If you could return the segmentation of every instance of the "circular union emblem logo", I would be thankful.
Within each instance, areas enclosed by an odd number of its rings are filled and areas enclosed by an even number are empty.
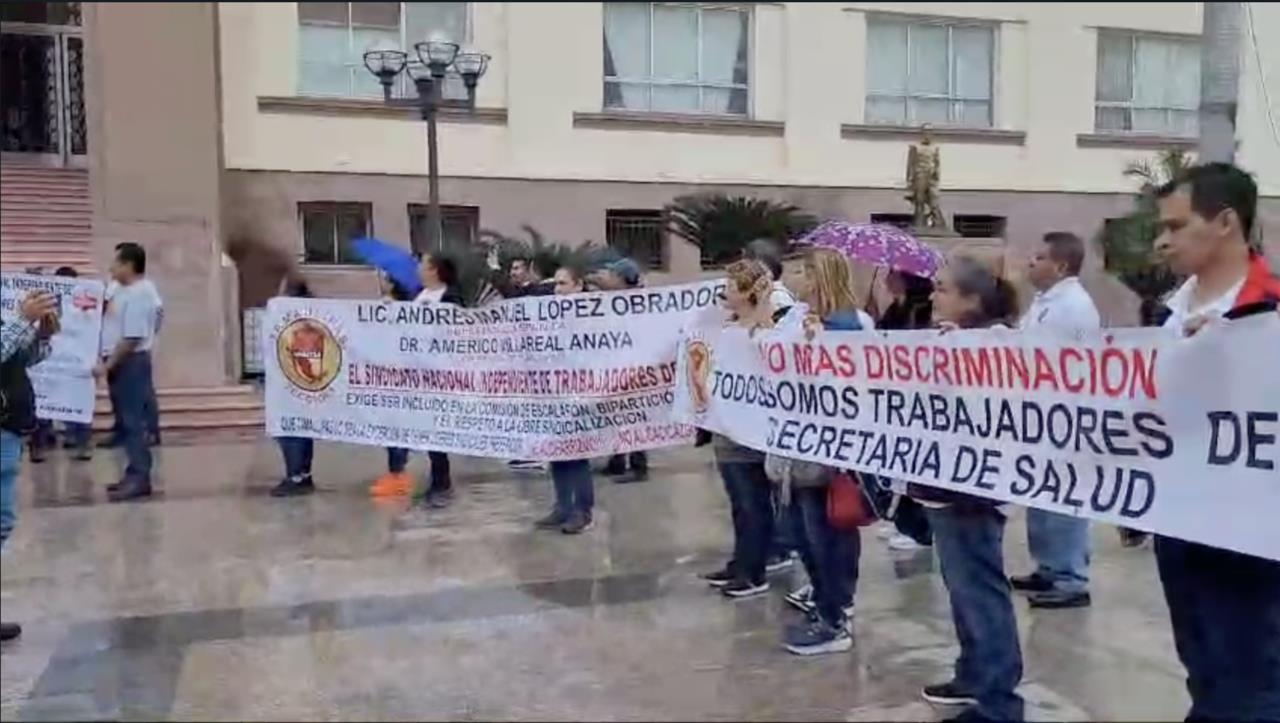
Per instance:
[[[278,335],[276,347],[278,364],[286,378],[296,387],[307,392],[320,392],[326,389],[338,375],[342,362],[342,348],[330,328],[322,322],[313,318],[300,318],[289,323]]]
[[[710,401],[710,392],[708,384],[712,368],[711,359],[712,355],[710,349],[703,340],[693,340],[688,343],[686,347],[688,381],[690,385],[691,397],[695,412],[700,414],[706,412]]]

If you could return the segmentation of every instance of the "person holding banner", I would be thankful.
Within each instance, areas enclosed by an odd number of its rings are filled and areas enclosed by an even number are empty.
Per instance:
[[[1157,534],[1154,553],[1170,614],[1176,648],[1187,673],[1187,685],[1192,701],[1188,720],[1280,720],[1280,562]],[[1160,234],[1155,248],[1174,272],[1189,278],[1167,302],[1170,312],[1164,327],[1187,337],[1207,325],[1255,313],[1275,314],[1280,300],[1280,280],[1268,270],[1266,260],[1249,246],[1256,216],[1257,187],[1250,175],[1230,163],[1209,163],[1192,167],[1157,191]],[[1241,514],[1268,514],[1263,510],[1241,510]],[[1230,524],[1230,520],[1206,520],[1207,524]]]
[[[387,472],[373,482],[369,494],[374,497],[386,497],[407,496],[412,491],[413,483],[406,470],[409,458],[409,449],[389,446],[386,450],[387,456]],[[410,292],[401,285],[384,273],[380,273],[379,277],[384,299],[400,302],[408,302],[414,300]]]
[[[276,438],[285,466],[284,479],[269,491],[272,497],[288,497],[308,495],[316,491],[312,475],[312,466],[314,454],[314,440],[307,437],[280,436]],[[305,279],[292,270],[283,280],[280,295],[298,298],[313,298]]]
[[[908,485],[908,493],[927,508],[943,581],[948,591],[960,652],[951,681],[925,687],[921,695],[931,703],[968,706],[956,720],[1023,720],[1025,703],[1015,690],[1022,677],[1022,660],[1010,585],[1003,567],[1003,537],[1007,517],[997,501],[915,483]],[[1017,311],[1016,292],[1010,284],[973,259],[962,257],[954,259],[939,275],[933,297],[934,322],[944,330],[1008,326]]]
[[[737,443],[723,435],[713,434],[712,439],[714,458],[729,497],[734,536],[733,556],[721,569],[702,575],[703,579],[713,587],[720,588],[723,595],[733,599],[743,599],[767,593],[770,587],[767,578],[769,549],[775,538],[775,514],[772,497],[772,486],[766,474],[764,453]],[[744,258],[726,267],[726,285],[721,300],[733,324],[744,327],[751,333],[760,328],[771,328],[774,324],[771,298],[773,278],[768,268],[760,261]]]
[[[456,286],[458,275],[456,263],[452,258],[436,253],[423,255],[419,268],[419,276],[424,288],[415,299],[416,303],[465,305],[465,301]],[[453,498],[453,492],[448,455],[442,452],[428,451],[430,482],[423,499],[425,506],[434,509],[441,509],[451,505]]]
[[[548,515],[534,523],[537,528],[543,530],[560,530],[563,534],[574,535],[587,531],[593,526],[594,482],[589,459],[551,461],[550,470],[555,496],[555,507]],[[553,276],[555,295],[569,295],[583,293],[585,289],[584,279],[579,271],[566,266],[558,269]]]
[[[781,498],[812,588],[811,619],[800,625],[788,627],[784,636],[784,646],[796,655],[813,655],[850,650],[853,644],[849,630],[861,551],[861,539],[857,529],[846,531],[836,529],[828,515],[828,486],[839,470],[828,466],[770,455],[765,463],[770,479],[781,486]],[[801,264],[791,266],[784,279],[789,291],[809,308],[804,324],[811,334],[818,328],[831,330],[858,331],[863,329],[848,261],[839,251],[821,248],[806,251]]]
[[[1088,589],[1090,551],[1088,518],[1076,515],[1066,515],[1028,506],[1026,513],[1028,547],[1037,568],[1028,575],[1011,577],[1011,583],[1015,589],[1029,593],[1028,600],[1032,608],[1063,608],[1086,607],[1092,603]],[[1091,297],[1078,278],[1085,257],[1085,242],[1070,232],[1049,232],[1043,238],[1043,245],[1033,255],[1028,266],[1028,279],[1037,292],[1031,305],[1018,324],[1021,329],[1050,329],[1065,334],[1095,331],[1101,327],[1100,315]]]
[[[35,426],[35,395],[27,369],[43,360],[49,353],[49,340],[59,327],[58,311],[60,302],[56,296],[42,291],[34,291],[27,294],[18,305],[16,318],[4,319],[0,328],[0,549],[4,545],[16,521],[16,484],[22,452],[22,436]],[[21,635],[21,627],[13,623],[0,623],[0,641],[9,641]]]

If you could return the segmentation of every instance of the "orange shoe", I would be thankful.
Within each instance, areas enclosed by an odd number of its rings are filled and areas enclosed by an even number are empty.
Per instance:
[[[408,474],[402,473],[387,473],[378,478],[373,484],[370,489],[371,496],[380,497],[408,496],[412,486],[412,481]]]

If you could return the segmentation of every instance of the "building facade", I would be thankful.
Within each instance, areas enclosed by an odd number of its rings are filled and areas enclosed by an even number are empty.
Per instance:
[[[84,22],[87,163],[94,206],[94,260],[100,264],[111,239],[138,237],[154,249],[193,313],[226,309],[202,334],[226,340],[211,358],[239,344],[239,309],[260,306],[274,289],[246,268],[234,275],[219,246],[229,234],[249,233],[299,257],[323,294],[370,295],[376,288],[371,273],[351,263],[343,244],[365,233],[425,250],[426,125],[408,113],[386,108],[360,57],[367,48],[404,47],[427,38],[447,38],[492,55],[473,114],[447,113],[441,117],[440,157],[446,240],[468,242],[485,229],[517,234],[527,225],[558,241],[612,243],[637,254],[656,280],[684,280],[704,274],[697,248],[661,233],[661,208],[682,194],[712,190],[788,201],[820,217],[894,222],[910,211],[903,194],[907,150],[928,123],[942,151],[942,208],[957,230],[1015,259],[1049,230],[1070,230],[1087,237],[1130,209],[1135,183],[1121,174],[1126,165],[1168,148],[1193,148],[1198,127],[1200,5],[1128,3],[258,3],[85,3]],[[1280,107],[1280,27],[1280,5],[1254,3],[1242,47],[1237,159],[1260,180],[1264,228],[1280,229]],[[1113,324],[1133,321],[1132,298],[1093,262],[1087,281]],[[227,351],[226,374],[234,376],[237,355]],[[1276,249],[1279,229],[1265,239]]]

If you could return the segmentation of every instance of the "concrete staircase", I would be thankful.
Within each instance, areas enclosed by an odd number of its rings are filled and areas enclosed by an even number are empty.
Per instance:
[[[0,165],[0,270],[21,272],[30,267],[42,267],[48,274],[60,266],[69,265],[85,276],[103,276],[92,264],[93,220],[89,173],[86,169],[55,168],[7,162]],[[166,442],[200,442],[215,438],[260,436],[263,428],[263,404],[260,392],[251,385],[230,384],[225,386],[202,388],[162,388],[157,391],[162,431]],[[112,423],[109,399],[103,389],[97,399],[94,429],[109,430]]]
[[[8,162],[0,165],[0,268],[7,271],[20,271],[33,266],[45,267],[48,272],[61,265],[72,265],[83,274],[92,274],[92,211],[87,170],[72,168],[52,168]]]
[[[216,439],[260,437],[264,426],[263,401],[259,390],[251,385],[230,385],[218,387],[181,388],[161,388],[157,390],[161,429],[167,443],[177,442],[201,443]],[[110,402],[105,390],[98,393],[93,428],[97,431],[105,431],[113,427]]]

